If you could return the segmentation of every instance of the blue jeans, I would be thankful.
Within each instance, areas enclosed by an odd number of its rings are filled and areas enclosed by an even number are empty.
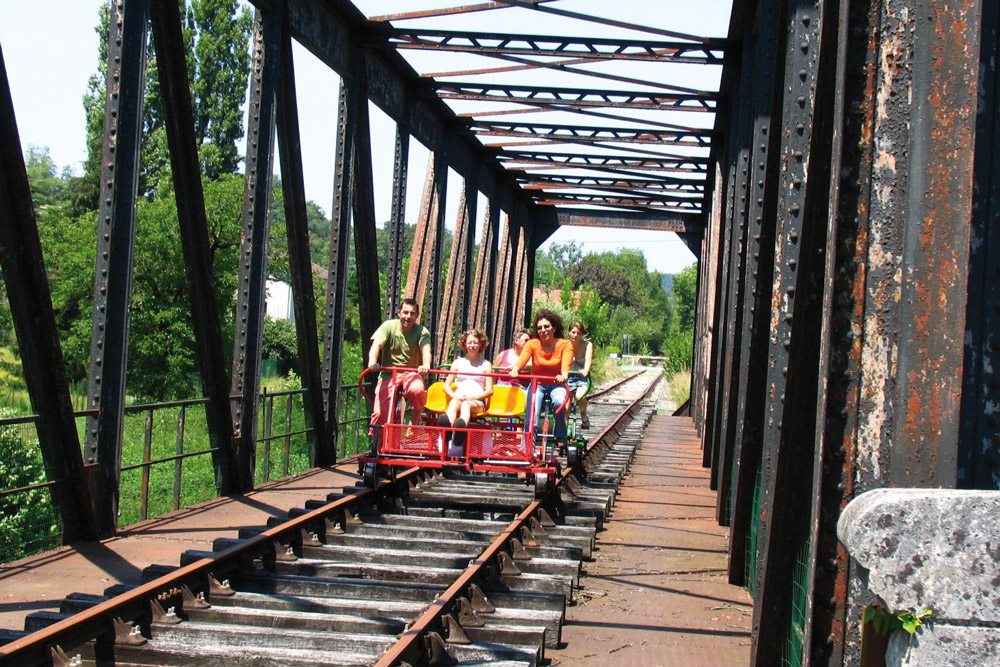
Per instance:
[[[538,384],[533,396],[536,432],[540,424],[542,404],[546,396],[550,397],[553,413],[567,400],[567,389],[562,385],[544,385]],[[555,414],[554,436],[558,439],[566,438],[567,432],[566,409]]]

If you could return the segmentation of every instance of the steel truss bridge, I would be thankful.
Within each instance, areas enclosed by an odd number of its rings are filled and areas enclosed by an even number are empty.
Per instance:
[[[1000,478],[1000,369],[998,267],[1000,263],[997,72],[1000,10],[995,2],[927,0],[735,0],[726,37],[681,34],[664,25],[636,26],[613,15],[584,15],[562,1],[508,0],[382,16],[366,14],[345,0],[256,0],[238,307],[230,377],[211,281],[205,214],[178,6],[174,0],[113,0],[96,275],[88,422],[84,443],[78,439],[5,68],[0,67],[0,257],[51,490],[67,540],[113,536],[118,495],[145,49],[149,33],[155,44],[200,367],[220,492],[241,493],[253,487],[271,184],[275,151],[280,159],[301,370],[317,466],[333,463],[344,326],[349,237],[355,242],[363,340],[406,294],[420,299],[440,356],[457,332],[476,322],[501,346],[528,316],[535,250],[562,224],[675,231],[699,259],[696,335],[690,413],[703,437],[704,458],[720,496],[716,518],[731,529],[730,579],[754,593],[753,661],[771,665],[798,632],[807,662],[834,665],[857,659],[860,609],[871,600],[857,590],[858,573],[835,535],[836,520],[847,501],[866,490],[887,486],[996,489]],[[317,337],[292,49],[294,39],[341,77],[324,332]],[[369,100],[397,124],[386,294],[377,275]],[[573,34],[511,34],[448,30],[452,14],[515,12],[582,25]],[[402,275],[408,149],[414,138],[431,151],[408,277]],[[458,174],[463,190],[448,271],[441,272],[448,170]],[[482,66],[442,72],[417,71],[406,56],[415,50],[474,56]],[[679,66],[722,70],[718,88],[698,90],[673,78]],[[544,70],[543,86],[514,75]],[[662,67],[643,79],[626,66]],[[620,28],[642,38],[602,38]]]

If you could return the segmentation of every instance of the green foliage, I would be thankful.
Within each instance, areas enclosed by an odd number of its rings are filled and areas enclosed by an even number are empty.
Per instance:
[[[290,373],[294,375],[298,360],[296,330],[294,321],[284,319],[276,319],[266,316],[264,324],[262,340],[262,358],[275,359],[277,363],[277,373],[282,376]]]
[[[906,631],[909,635],[913,635],[919,627],[924,626],[924,619],[932,615],[932,609],[924,608],[921,612],[917,613],[906,610],[891,612],[881,605],[869,605],[864,610],[862,622],[866,623],[871,622],[874,629],[880,635],[885,636],[898,629]]]
[[[669,398],[675,405],[680,406],[689,399],[690,395],[691,381],[691,372],[688,370],[675,372],[671,375],[668,382],[668,394]]]
[[[575,241],[563,244],[553,243],[547,250],[536,253],[535,262],[535,268],[534,287],[548,286],[550,288],[564,284],[568,270],[583,259],[582,246]]]
[[[40,488],[0,497],[0,562],[8,562],[38,551],[55,547],[58,542],[58,529],[47,488]],[[45,472],[37,440],[26,440],[19,425],[0,426],[0,480],[4,481],[0,489],[7,490],[45,482]],[[14,416],[13,412],[0,407],[0,419]]]
[[[664,352],[668,359],[666,366],[669,371],[675,373],[691,369],[693,360],[694,326],[697,273],[697,265],[691,265],[673,276],[671,299],[673,310],[673,314],[664,347]]]
[[[252,14],[236,0],[189,0],[184,11],[185,38],[189,46],[187,55],[188,73],[191,82],[196,135],[203,172],[211,180],[237,171],[240,160],[235,143],[244,135],[242,107],[247,88],[250,65],[249,41],[253,26]],[[75,188],[80,194],[75,203],[74,213],[96,209],[99,198],[107,85],[108,30],[110,17],[108,4],[100,7],[96,31],[99,37],[98,70],[91,78],[83,102],[87,116],[88,158],[84,166],[84,175]],[[139,192],[150,198],[171,191],[170,164],[166,146],[163,111],[153,41],[147,43],[146,87],[145,92]]]

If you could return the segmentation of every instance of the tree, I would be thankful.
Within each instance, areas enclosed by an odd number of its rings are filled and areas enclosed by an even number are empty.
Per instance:
[[[253,28],[253,18],[248,8],[239,6],[238,0],[191,0],[183,11],[185,38],[190,47],[187,56],[188,74],[191,82],[195,127],[203,172],[210,180],[236,172],[240,161],[235,142],[244,135],[242,107],[246,94],[250,65],[249,39]],[[80,184],[77,211],[96,209],[99,199],[106,96],[108,41],[110,14],[108,5],[101,5],[97,30],[99,37],[98,70],[91,78],[83,102],[87,113],[88,157]],[[153,43],[150,39],[147,45],[146,84],[144,98],[143,133],[140,166],[139,192],[148,197],[172,189],[163,113]]]
[[[552,287],[563,284],[568,270],[583,259],[582,245],[573,240],[566,244],[554,243],[545,251],[536,254],[534,287],[545,285]]]
[[[675,314],[665,343],[665,352],[668,357],[667,367],[670,372],[677,372],[690,369],[693,359],[694,324],[696,303],[697,267],[693,265],[674,275],[671,299]]]
[[[51,157],[48,147],[39,147],[29,143],[25,152],[24,160],[36,216],[42,207],[60,204],[66,190],[66,171],[61,178],[57,173],[57,167]]]

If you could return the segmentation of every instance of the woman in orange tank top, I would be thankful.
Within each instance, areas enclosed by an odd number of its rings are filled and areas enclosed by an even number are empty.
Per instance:
[[[573,347],[571,342],[563,338],[563,324],[561,318],[555,313],[545,308],[537,313],[534,324],[536,337],[526,343],[519,358],[514,362],[509,373],[511,377],[517,378],[520,370],[530,362],[532,375],[543,377],[535,380],[534,405],[534,413],[537,421],[545,396],[550,396],[554,410],[567,400],[567,391],[564,385],[570,369]],[[554,434],[559,444],[565,444],[567,430],[566,425],[566,414],[564,410],[556,413]]]

